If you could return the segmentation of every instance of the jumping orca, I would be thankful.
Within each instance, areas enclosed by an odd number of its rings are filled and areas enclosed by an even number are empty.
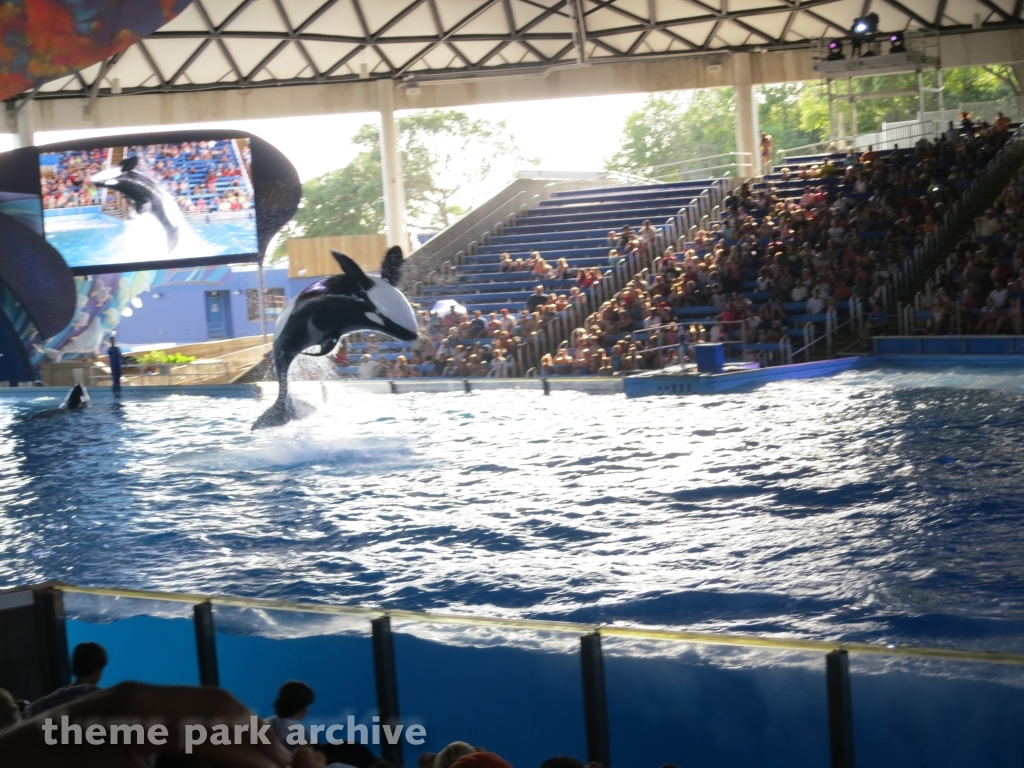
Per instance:
[[[175,200],[153,179],[137,170],[138,156],[132,156],[125,159],[119,166],[98,172],[90,178],[91,183],[117,191],[133,202],[137,214],[150,213],[162,224],[166,232],[168,253],[172,252],[177,245],[184,222],[183,216]]]
[[[316,356],[326,355],[333,350],[343,335],[360,330],[381,332],[402,341],[413,341],[418,335],[418,326],[415,313],[405,296],[395,287],[400,279],[403,262],[402,249],[396,246],[389,250],[383,260],[380,277],[368,276],[349,256],[336,252],[332,252],[344,273],[324,278],[307,287],[284,308],[276,324],[273,357],[280,387],[277,400],[253,425],[253,429],[281,425],[299,416],[289,399],[287,391],[288,370],[295,357],[301,353]]]

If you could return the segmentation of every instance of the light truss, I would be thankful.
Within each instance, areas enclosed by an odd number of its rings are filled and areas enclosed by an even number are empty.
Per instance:
[[[845,35],[854,18],[870,10],[879,14],[881,31],[920,30],[942,34],[978,27],[1022,26],[1022,0],[195,0],[177,19],[122,53],[82,71],[45,84],[33,96],[37,99],[88,97],[92,102],[101,95],[255,88],[387,78],[407,81],[470,78],[622,60],[697,55],[719,52],[811,46],[817,40]]]

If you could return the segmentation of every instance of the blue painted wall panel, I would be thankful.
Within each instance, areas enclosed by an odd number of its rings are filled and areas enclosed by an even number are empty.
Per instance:
[[[209,341],[206,316],[206,292],[214,290],[227,291],[230,295],[232,338],[261,334],[261,327],[258,320],[250,320],[248,315],[246,290],[258,288],[257,271],[251,270],[232,270],[225,279],[217,283],[177,283],[160,285],[139,295],[144,306],[134,309],[132,316],[122,318],[117,329],[119,342],[125,346],[165,343],[187,344]],[[288,279],[286,269],[269,269],[265,271],[266,288],[284,288],[286,300],[290,300],[312,282],[314,278]],[[273,331],[273,318],[268,321],[268,331]]]
[[[921,339],[921,351],[925,354],[963,354],[967,351],[963,337],[947,337],[937,336],[935,337],[926,337]]]
[[[920,348],[919,339],[898,337],[896,338],[876,337],[874,340],[876,351],[883,354],[911,354],[918,353]]]
[[[1014,346],[1012,337],[981,337],[979,338],[966,338],[967,352],[970,354],[1012,354]]]

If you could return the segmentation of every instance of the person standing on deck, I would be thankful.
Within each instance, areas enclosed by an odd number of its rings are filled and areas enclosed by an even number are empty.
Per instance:
[[[773,168],[772,158],[773,144],[772,136],[762,131],[760,141],[761,167],[762,174],[767,174],[772,172]]]
[[[121,380],[123,361],[123,357],[121,351],[116,342],[116,335],[112,334],[110,338],[110,346],[108,350],[109,364],[111,373],[113,393],[115,397],[120,397],[121,393]]]

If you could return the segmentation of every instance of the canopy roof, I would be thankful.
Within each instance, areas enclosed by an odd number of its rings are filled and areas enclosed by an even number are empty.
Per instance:
[[[411,80],[453,79],[533,71],[588,62],[694,55],[812,45],[814,41],[848,34],[854,19],[868,12],[878,13],[881,32],[909,29],[956,33],[980,24],[985,27],[1020,26],[1023,0],[195,0],[178,17],[129,49],[82,71],[45,84],[35,96],[41,99],[109,93],[158,92],[233,89],[384,78]]]

